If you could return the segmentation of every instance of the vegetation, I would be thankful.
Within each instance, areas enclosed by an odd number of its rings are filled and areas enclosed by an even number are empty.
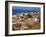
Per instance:
[[[25,14],[22,15],[25,16]]]
[[[20,30],[21,28],[21,24],[19,23],[15,24],[13,24],[13,28],[11,29],[16,30]]]
[[[32,15],[30,14],[25,15],[29,18],[32,18]]]
[[[21,23],[17,23],[16,26],[17,27],[21,27]]]

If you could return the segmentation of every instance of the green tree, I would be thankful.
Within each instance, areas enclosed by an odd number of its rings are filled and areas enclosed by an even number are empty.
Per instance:
[[[29,18],[32,18],[32,15],[30,14],[25,15]]]
[[[22,15],[25,16],[25,14]]]

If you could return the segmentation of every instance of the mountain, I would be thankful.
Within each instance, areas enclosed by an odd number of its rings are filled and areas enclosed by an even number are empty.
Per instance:
[[[15,15],[17,13],[25,13],[36,12],[40,12],[40,7],[23,7],[17,6],[13,6],[12,9],[12,14]]]

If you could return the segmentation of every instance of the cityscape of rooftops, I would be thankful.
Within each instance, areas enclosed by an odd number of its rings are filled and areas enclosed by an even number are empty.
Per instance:
[[[12,9],[12,28],[13,32],[15,30],[25,30],[36,29],[40,29],[40,7],[25,7],[17,6],[13,6]]]

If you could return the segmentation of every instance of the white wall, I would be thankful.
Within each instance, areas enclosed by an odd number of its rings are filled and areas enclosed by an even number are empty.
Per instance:
[[[5,37],[4,35],[5,35],[5,20],[4,19],[5,19],[5,0],[0,0],[0,37]],[[42,34],[42,35],[41,34],[40,35],[24,35],[24,36],[12,36],[12,37],[46,37],[46,34]],[[46,3],[46,0],[16,0],[16,1],[43,2]],[[45,18],[46,19],[46,17]],[[14,1],[15,1],[15,0]],[[46,9],[46,8],[45,8]],[[46,13],[45,13],[46,14]],[[46,16],[46,15],[45,16]]]

